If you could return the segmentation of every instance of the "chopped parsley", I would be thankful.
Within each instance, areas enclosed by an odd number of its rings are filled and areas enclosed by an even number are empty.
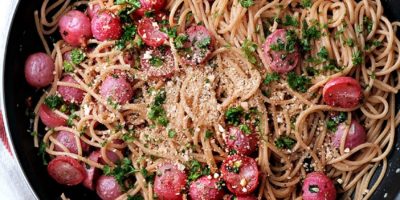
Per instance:
[[[49,108],[54,109],[55,109],[63,104],[64,102],[62,98],[62,97],[55,95],[51,95],[47,97],[46,97],[44,101],[44,102]]]
[[[286,33],[286,43],[284,42],[280,39],[278,39],[276,43],[270,45],[271,50],[278,51],[285,51],[289,53],[292,53],[296,51],[297,37],[294,31],[288,30]]]
[[[309,191],[312,193],[318,193],[320,190],[318,186],[319,185],[309,185]]]
[[[318,57],[324,60],[328,60],[329,58],[329,54],[326,48],[324,47],[321,48],[321,49],[317,54]]]
[[[305,8],[310,8],[312,5],[312,0],[301,0],[301,1],[300,5]]]
[[[131,175],[137,172],[138,172],[133,166],[131,160],[128,158],[123,158],[118,165],[116,165],[113,169],[107,165],[106,164],[103,168],[103,173],[107,176],[113,176],[120,185],[124,188],[125,188],[124,180],[125,180]]]
[[[240,5],[245,8],[248,8],[254,4],[253,0],[239,0]]]
[[[208,139],[212,137],[213,136],[213,132],[209,130],[208,129],[205,133],[205,139]]]
[[[74,71],[74,67],[72,63],[67,61],[64,61],[63,64],[64,71],[68,73],[69,72],[73,72]]]
[[[121,139],[126,142],[129,143],[134,141],[135,139],[134,134],[134,130],[130,129],[131,130],[127,130],[129,131],[123,134]]]
[[[130,14],[136,10],[141,7],[141,4],[139,0],[116,0],[114,4],[117,5],[127,4],[127,7],[130,9],[128,14]]]
[[[251,131],[248,125],[244,124],[240,124],[242,125],[239,125],[239,129],[245,134],[247,135],[251,134]]]
[[[76,48],[71,51],[71,60],[73,64],[79,64],[83,61],[85,60],[86,56],[84,52],[80,49]]]
[[[243,53],[244,53],[246,58],[247,58],[250,63],[255,64],[256,64],[257,60],[255,55],[254,53],[256,52],[257,48],[257,44],[249,40],[245,39],[243,43],[241,48]]]
[[[367,41],[366,45],[365,43],[365,48],[363,49],[368,50],[373,47],[378,47],[382,45],[381,41],[377,40],[372,40],[374,41]]]
[[[149,59],[150,65],[154,67],[160,67],[162,66],[164,62],[162,58],[161,57],[153,56],[153,57]]]
[[[168,37],[172,38],[176,38],[177,36],[177,27],[175,26],[170,28],[166,27],[164,27],[160,30],[163,32],[167,34],[168,36]]]
[[[133,39],[135,35],[137,30],[136,26],[132,25],[128,25],[123,27],[123,31],[124,31],[122,36],[118,41],[117,39],[115,46],[116,44],[117,49],[122,49],[126,47],[126,43],[129,42],[133,41]]]
[[[363,63],[363,55],[361,51],[355,51],[357,52],[353,53],[352,58],[353,65],[359,65]]]
[[[165,103],[166,97],[166,93],[163,89],[156,94],[154,101],[151,105],[149,110],[147,114],[148,118],[158,124],[163,126],[167,126],[169,122],[164,109],[162,105]]]
[[[364,27],[369,35],[370,31],[371,33],[373,28],[373,23],[369,18],[365,16],[363,19],[363,29]]]
[[[307,91],[311,83],[311,79],[306,76],[302,75],[298,75],[294,72],[289,72],[287,78],[287,80],[289,87],[296,91],[303,93]]]
[[[354,47],[355,43],[353,39],[350,38],[346,40],[346,45],[350,47]]]
[[[147,169],[143,168],[140,170],[141,173],[144,177],[147,183],[148,182],[153,182],[154,180],[155,174],[153,173],[149,173]]]
[[[127,198],[127,200],[144,200],[144,198],[140,195],[136,195],[132,196],[128,195]]]
[[[343,122],[347,119],[347,113],[343,112],[340,112],[337,116],[329,118],[328,119],[326,122],[327,129],[332,132],[334,132],[336,131],[339,124]]]
[[[201,164],[201,163],[196,160],[193,160],[189,162],[189,170],[188,181],[191,182],[197,180],[199,177],[208,175],[210,174],[210,170],[208,166],[204,167]]]
[[[278,138],[277,138],[274,143],[275,143],[275,146],[280,149],[290,149],[296,144],[296,140],[293,139],[287,136],[282,136]]]
[[[338,72],[342,70],[342,68],[332,63],[330,63],[328,64],[323,66],[322,70],[325,71],[331,71]]]
[[[275,72],[271,73],[267,73],[264,80],[264,84],[267,85],[274,81],[278,81],[280,78],[279,74]]]
[[[168,131],[168,137],[170,138],[174,138],[176,135],[176,131],[171,129],[169,130]]]
[[[318,27],[319,26],[314,25],[310,26],[308,24],[304,19],[303,23],[302,38],[300,42],[302,47],[303,51],[307,51],[311,50],[311,40],[318,39],[320,38],[322,34],[321,33]]]
[[[112,98],[110,95],[107,99],[107,104],[111,106],[112,108],[116,109],[120,106],[119,105],[115,100],[114,102]]]
[[[238,126],[240,124],[242,115],[244,114],[244,109],[241,107],[232,107],[228,109],[225,114],[226,121],[228,124]]]
[[[179,35],[175,38],[174,43],[175,47],[178,49],[180,49],[184,47],[184,43],[188,41],[188,35],[182,34],[180,35]]]
[[[296,19],[289,15],[286,15],[285,17],[285,21],[281,24],[283,25],[286,26],[292,26],[296,27],[300,24],[299,23]]]
[[[46,143],[42,142],[39,147],[38,154],[36,154],[42,158],[43,165],[47,165],[48,164],[46,151],[47,145]]]
[[[73,120],[77,117],[79,117],[74,113],[73,113],[70,115],[69,116],[67,120],[67,126],[72,127],[74,124]]]
[[[206,48],[210,45],[211,41],[211,38],[209,37],[204,37],[206,38],[201,39],[203,40],[197,41],[196,46],[199,48]]]

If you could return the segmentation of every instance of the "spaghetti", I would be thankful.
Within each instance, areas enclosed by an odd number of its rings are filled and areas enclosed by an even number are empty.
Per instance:
[[[358,2],[351,0],[340,1],[258,0],[251,1],[235,0],[182,0],[166,1],[165,11],[168,30],[176,30],[175,36],[170,36],[163,44],[174,58],[170,62],[173,66],[173,72],[162,78],[155,78],[144,69],[142,60],[149,52],[145,47],[136,45],[142,41],[137,34],[122,49],[116,46],[121,39],[101,41],[89,38],[85,49],[81,49],[85,58],[79,64],[73,64],[74,70],[68,74],[65,70],[65,53],[76,50],[63,40],[55,41],[52,51],[45,37],[56,32],[58,22],[63,14],[82,5],[94,6],[95,3],[119,16],[128,5],[112,1],[81,1],[59,0],[51,4],[48,0],[44,0],[41,9],[34,13],[37,30],[47,53],[53,58],[55,65],[55,78],[48,90],[42,96],[35,107],[34,132],[39,132],[39,109],[49,96],[60,96],[56,89],[62,86],[76,88],[85,92],[82,103],[72,110],[58,107],[53,111],[69,124],[48,129],[41,140],[35,134],[34,141],[36,148],[43,142],[47,154],[54,156],[67,156],[99,169],[109,168],[114,169],[120,165],[111,159],[107,152],[113,152],[118,159],[128,158],[134,168],[154,174],[161,163],[176,162],[185,165],[188,172],[193,169],[193,161],[209,169],[209,174],[219,174],[220,163],[233,153],[227,142],[233,126],[238,126],[243,133],[249,130],[257,133],[257,150],[251,154],[256,160],[260,172],[259,181],[255,194],[259,199],[299,199],[302,195],[301,187],[302,181],[310,171],[323,171],[337,186],[337,193],[345,199],[368,199],[380,184],[387,169],[387,157],[395,142],[395,129],[400,122],[400,115],[395,109],[395,94],[399,91],[400,42],[395,34],[400,23],[389,21],[383,14],[383,9],[380,1],[363,0]],[[297,48],[301,48],[301,59],[292,72],[279,74],[273,71],[262,47],[267,37],[279,29],[284,29],[294,34]],[[344,76],[356,78],[362,88],[363,102],[354,108],[341,108],[325,104],[322,91],[325,84],[335,78]],[[207,29],[213,39],[205,45],[213,46],[206,62],[198,62],[192,65],[185,60],[185,54],[178,46],[179,36],[197,23]],[[366,141],[353,148],[345,148],[347,128],[336,149],[331,142],[338,125],[330,127],[338,113],[343,113],[346,117],[341,123],[350,124],[355,119],[366,128]],[[134,97],[126,103],[117,103],[101,95],[101,84],[112,74],[117,72],[128,79],[135,93]],[[155,198],[154,185],[142,171],[137,169],[130,177],[133,181],[131,189],[127,189],[118,199],[124,199],[129,196],[140,195],[146,200]],[[76,153],[70,151],[55,135],[61,131],[73,133],[77,149]],[[100,152],[104,162],[95,162],[89,159],[84,149],[85,144]],[[249,115],[248,126],[241,121],[227,118],[233,108]],[[73,77],[75,83],[60,81],[67,74]],[[376,181],[371,183],[372,176],[376,173],[379,165],[382,169]],[[132,62],[126,59],[127,53],[133,57]],[[182,198],[189,198],[185,191]]]

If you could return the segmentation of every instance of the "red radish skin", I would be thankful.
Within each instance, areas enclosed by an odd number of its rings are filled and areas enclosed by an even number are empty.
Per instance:
[[[285,43],[287,42],[286,36],[288,32],[284,29],[278,29],[267,37],[265,42],[263,46],[263,55],[267,64],[272,71],[283,74],[292,71],[297,65],[300,59],[300,55],[298,47],[296,45],[294,52],[291,53],[283,51],[276,51],[271,49],[271,45],[277,44],[279,40]]]
[[[224,200],[257,200],[257,198],[253,195],[239,196],[235,196],[231,195],[229,196]]]
[[[57,90],[60,94],[62,97],[64,101],[71,103],[78,103],[78,104],[82,103],[84,96],[85,92],[84,91],[74,87],[64,86],[59,86]],[[72,76],[68,75],[66,76],[64,76],[61,80],[61,82],[72,83],[78,85],[78,83]]]
[[[169,48],[165,48],[165,50],[161,51],[158,49],[151,48],[147,48],[142,54],[140,58],[141,66],[141,71],[144,76],[150,78],[150,79],[165,78],[171,78],[176,70],[174,64],[174,58],[173,58],[171,50]],[[161,66],[152,66],[151,61],[150,63],[151,58],[155,58],[154,57],[160,58],[163,60]]]
[[[323,89],[323,99],[326,104],[333,107],[346,108],[350,109],[351,108],[355,108],[360,105],[361,100],[362,102],[363,96],[362,89],[358,81],[351,77],[339,77],[331,79],[329,82],[327,82]]]
[[[63,145],[72,153],[77,154],[78,152],[78,147],[76,141],[75,136],[73,133],[66,131],[60,131],[55,135],[55,139]],[[81,141],[81,147],[84,153],[85,152],[89,150],[89,146],[85,143]],[[63,151],[61,147],[57,145],[55,145],[54,150],[57,151]]]
[[[157,12],[161,10],[164,6],[165,4],[165,0],[140,0],[141,6],[140,8],[135,11],[135,14],[140,16],[144,16],[146,12]]]
[[[71,10],[61,17],[59,21],[59,30],[63,40],[72,46],[77,47],[81,46],[85,47],[89,39],[92,38],[91,23],[89,17],[88,17],[83,13],[77,10]]]
[[[95,188],[95,183],[100,175],[100,170],[97,168],[92,166],[86,165],[88,164],[83,164],[84,168],[86,172],[86,178],[83,180],[82,184],[87,188],[91,190],[94,190]],[[88,159],[96,163],[98,163],[101,155],[99,151],[94,151],[89,155]]]
[[[117,153],[112,152],[114,151],[106,150],[106,155],[109,160],[115,164],[116,164],[120,161],[120,157],[117,154]],[[100,158],[99,162],[102,164],[107,164],[101,155]]]
[[[101,6],[97,3],[89,3],[87,8],[86,12],[90,19],[91,19],[101,10]]]
[[[210,57],[215,44],[215,39],[205,26],[200,25],[196,25],[189,28],[186,32],[186,33],[188,37],[188,41],[184,43],[184,49],[189,48],[191,49],[191,53],[187,53],[187,51],[182,50],[178,51],[182,59],[182,60],[185,64],[195,66],[195,65],[204,64]],[[205,47],[199,47],[200,42],[204,41],[205,40],[210,40],[209,44]]]
[[[119,184],[113,176],[109,176],[101,175],[97,181],[96,191],[99,197],[103,200],[114,200],[118,197],[123,194],[121,186]]]
[[[94,15],[94,16],[91,21],[91,30],[93,34],[94,38],[95,38],[100,41],[111,40],[116,40],[120,38],[122,34],[122,27],[121,22],[119,17],[109,11],[101,11]]]
[[[309,174],[308,174],[304,181],[303,187],[302,188],[303,194],[302,196],[304,200],[335,200],[336,198],[336,190],[334,185],[331,179],[321,172],[313,172]]]
[[[125,77],[121,76],[114,77],[112,76],[108,76],[103,82],[101,85],[100,90],[100,95],[106,100],[110,99],[117,102],[119,104],[123,104],[128,103],[131,99],[134,93],[132,88],[130,84],[126,79]]]
[[[222,199],[225,194],[224,190],[220,188],[219,190],[218,187],[218,179],[213,178],[205,176],[204,176],[191,183],[189,190],[189,196],[190,196],[192,200],[218,200]]]
[[[46,54],[41,52],[36,53],[32,54],[27,58],[25,64],[24,72],[26,80],[30,86],[37,88],[42,88],[47,86],[54,80],[54,76],[53,71],[54,73],[55,67],[54,62],[52,58]]]
[[[258,167],[256,161],[252,158],[244,156],[234,155],[224,160],[222,164],[220,169],[222,176],[226,183],[227,188],[234,194],[240,196],[251,194],[258,186],[259,182],[259,172]]]
[[[164,164],[158,168],[154,183],[154,191],[157,195],[160,200],[182,200],[183,196],[183,192],[182,192],[185,188],[187,179],[187,175],[186,174],[183,170],[179,170],[177,166],[178,165],[167,163]]]
[[[247,134],[242,131],[237,127],[230,127],[229,130],[229,134],[225,137],[226,144],[228,148],[236,150],[239,154],[248,155],[252,154],[257,149],[258,145],[258,138],[256,133],[252,131],[250,134]]]
[[[82,182],[85,178],[85,171],[81,164],[76,160],[70,157],[64,156],[57,156],[57,157],[50,161],[47,168],[49,174],[54,180],[60,184],[66,185],[70,186],[77,185]]]
[[[352,149],[366,142],[367,138],[366,132],[364,127],[356,120],[352,119],[350,126],[351,127],[347,130],[349,131],[346,136],[345,143],[344,147],[347,148]],[[341,123],[337,128],[332,143],[334,147],[339,148],[341,139],[345,132],[348,127],[345,123]]]
[[[53,128],[58,126],[62,126],[66,125],[66,119],[65,119],[58,115],[47,106],[48,105],[42,104],[39,109],[39,116],[43,124],[47,126],[48,127]]]
[[[138,33],[141,38],[142,38],[144,43],[149,46],[154,47],[158,47],[162,45],[167,39],[168,41],[168,35],[160,30],[160,27],[156,21],[152,18],[143,18],[139,21],[138,28]]]

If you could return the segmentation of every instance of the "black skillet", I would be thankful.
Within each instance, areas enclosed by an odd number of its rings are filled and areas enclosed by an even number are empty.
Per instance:
[[[11,138],[10,140],[17,158],[26,178],[35,194],[40,199],[59,199],[62,192],[68,197],[74,200],[79,199],[97,199],[96,194],[82,187],[66,187],[55,183],[48,175],[42,161],[37,155],[37,150],[33,146],[32,136],[27,131],[29,128],[29,119],[26,113],[27,106],[26,101],[26,97],[33,96],[33,102],[37,101],[38,95],[41,91],[35,91],[25,83],[23,68],[25,60],[29,54],[39,51],[44,51],[37,33],[36,32],[33,14],[34,10],[40,8],[41,0],[21,0],[15,12],[14,18],[9,33],[7,46],[5,52],[5,60],[3,74],[2,73],[4,84],[2,88],[3,100],[3,113],[7,122],[8,132]],[[400,173],[396,173],[396,169],[400,168],[400,137],[396,137],[397,142],[394,149],[388,157],[389,165],[388,171],[383,181],[372,197],[373,200],[387,199],[391,200],[396,198],[400,191]],[[392,20],[400,20],[400,0],[383,0],[386,15]],[[400,107],[400,100],[398,100],[397,109]],[[400,131],[399,127],[396,131]]]

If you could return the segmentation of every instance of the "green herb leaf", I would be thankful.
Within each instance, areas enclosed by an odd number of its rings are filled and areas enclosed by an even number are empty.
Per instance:
[[[242,117],[244,113],[244,109],[241,107],[232,107],[228,109],[225,114],[226,122],[231,125],[235,125],[235,126],[239,125],[241,121],[241,117]]]
[[[127,198],[127,200],[144,200],[144,198],[140,195],[137,194],[137,195],[132,196],[128,195]]]
[[[208,175],[210,174],[210,170],[208,166],[204,167],[196,160],[193,160],[189,162],[189,172],[188,181],[191,182],[197,180],[199,177]]]
[[[357,52],[353,53],[352,58],[353,65],[359,65],[363,63],[363,53],[360,51],[355,51]]]
[[[150,120],[154,121],[158,124],[162,125],[163,126],[167,126],[169,122],[167,118],[166,113],[162,105],[165,103],[166,97],[166,93],[163,89],[156,94],[156,95],[154,99],[154,102],[151,104],[150,109],[147,115]]]
[[[171,129],[169,130],[168,131],[168,137],[170,138],[174,138],[176,134],[176,131],[175,131]]]
[[[67,126],[72,127],[74,124],[73,120],[78,116],[74,113],[73,113],[68,117],[67,122]]]
[[[350,38],[346,40],[346,45],[350,47],[354,47],[355,43],[353,39]]]
[[[116,42],[116,46],[118,49],[122,49],[126,47],[126,43],[128,42],[132,42],[137,30],[136,26],[134,25],[128,25],[123,27],[123,32],[124,30],[122,37],[118,40]]]
[[[153,173],[149,173],[147,169],[143,168],[140,170],[141,173],[144,177],[146,181],[146,182],[151,183],[154,181],[155,174]]]
[[[210,45],[211,41],[211,38],[210,37],[206,37],[201,40],[196,42],[196,46],[199,48],[206,48]]]
[[[42,142],[39,147],[38,154],[36,155],[41,156],[43,164],[43,165],[47,165],[48,163],[47,159],[47,155],[46,151],[47,145],[46,143]]]
[[[278,81],[280,78],[279,74],[275,72],[271,73],[266,74],[264,81],[264,84],[267,85],[274,81]]]
[[[242,7],[247,8],[248,8],[254,4],[253,0],[239,0],[239,4],[240,3]]]
[[[111,106],[115,109],[118,109],[119,105],[115,100],[114,102],[111,96],[109,98],[108,96],[107,103],[107,104]]]
[[[123,158],[118,165],[115,166],[114,169],[112,169],[108,166],[106,164],[103,168],[103,173],[108,176],[112,176],[116,179],[120,186],[121,186],[124,188],[125,188],[124,181],[131,175],[137,172],[138,172],[133,166],[131,160],[128,158]]]
[[[177,49],[182,49],[184,47],[184,43],[188,41],[188,35],[181,34],[177,36],[174,41],[174,44]]]
[[[160,57],[153,56],[153,57],[149,59],[150,64],[155,67],[161,67],[163,65],[164,61],[164,60]]]
[[[346,121],[347,117],[347,113],[345,112],[340,112],[338,115],[327,119],[326,124],[328,130],[332,132],[334,132],[336,131],[339,124],[345,121]]]
[[[213,136],[213,132],[209,130],[208,129],[205,133],[205,139],[208,139],[212,137]]]
[[[239,124],[239,128],[244,134],[249,135],[251,134],[251,131],[248,125],[244,124],[241,124],[240,126]]]
[[[278,138],[275,141],[275,146],[280,149],[290,149],[296,144],[296,140],[293,139],[287,136],[282,136]]]
[[[79,64],[83,61],[85,60],[86,56],[84,52],[80,49],[76,48],[71,51],[71,60],[73,64]]]
[[[64,61],[63,64],[64,71],[68,73],[69,72],[73,72],[74,71],[74,67],[72,63],[67,61]]]
[[[289,15],[286,15],[285,17],[285,21],[283,23],[284,26],[292,26],[296,27],[300,24],[299,23],[296,19]]]
[[[313,3],[312,4],[312,0],[301,0],[301,1],[300,5],[305,8],[310,8],[311,7]]]
[[[246,39],[243,43],[241,48],[246,57],[250,63],[255,64],[256,64],[257,60],[255,54],[255,53],[257,49],[257,44],[251,41]]]
[[[161,31],[165,33],[171,38],[176,38],[177,36],[177,26],[175,26],[170,28],[166,27],[161,28]]]
[[[328,60],[329,56],[329,53],[325,47],[322,47],[318,53],[317,52],[317,56],[324,60]]]
[[[311,84],[311,80],[307,77],[302,75],[298,75],[294,72],[289,72],[287,78],[287,80],[289,87],[296,91],[303,93],[306,92]]]
[[[46,97],[44,101],[44,102],[49,108],[54,109],[55,109],[63,104],[64,104],[64,102],[62,98],[62,97],[55,95],[51,95],[47,97]]]

